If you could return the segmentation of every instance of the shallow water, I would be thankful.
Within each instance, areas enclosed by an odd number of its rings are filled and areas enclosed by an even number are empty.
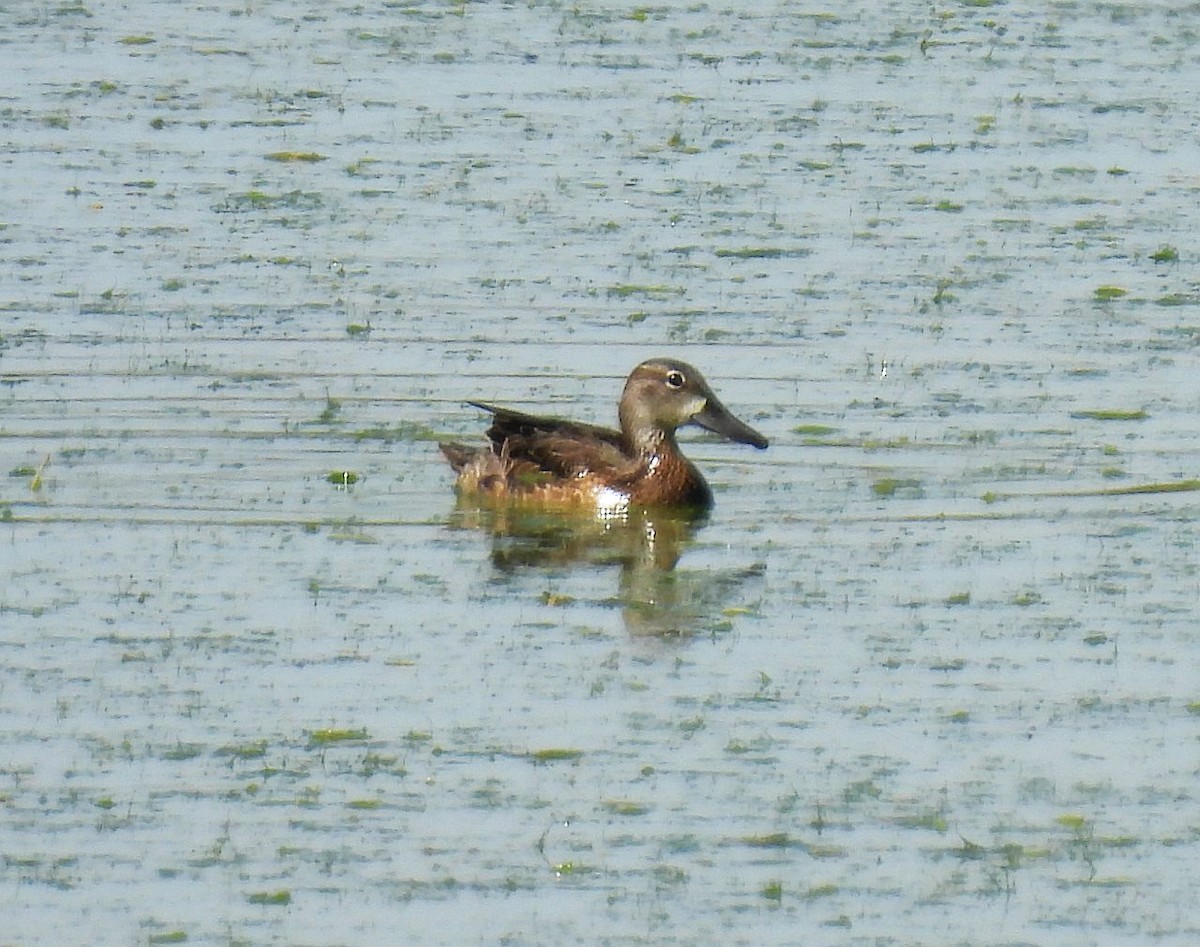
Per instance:
[[[0,14],[3,286],[0,338],[0,722],[3,943],[505,943],[1186,944],[1200,933],[1191,875],[1198,853],[1197,491],[1197,461],[1197,135],[1193,126],[1200,11],[1171,4],[774,4],[671,7],[401,3],[372,6],[272,2],[228,4],[9,3]],[[478,397],[607,423],[628,368],[657,353],[700,365],[726,404],[773,440],[766,454],[695,434],[686,445],[718,492],[711,521],[674,539],[675,567],[648,561],[638,531],[544,536],[456,511],[436,437],[478,438],[484,420],[462,400]]]

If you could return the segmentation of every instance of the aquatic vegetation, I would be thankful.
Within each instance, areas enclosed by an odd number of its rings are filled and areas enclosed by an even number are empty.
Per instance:
[[[743,248],[720,248],[715,251],[716,257],[721,258],[748,259],[777,259],[787,257],[803,257],[809,255],[812,251],[802,248],[787,248],[754,246]]]
[[[632,296],[643,296],[651,298],[662,299],[677,295],[684,295],[686,291],[683,287],[660,284],[651,285],[641,284],[617,284],[607,287],[607,296],[623,299]]]
[[[1122,298],[1128,294],[1128,290],[1118,286],[1107,285],[1103,285],[1096,288],[1094,295],[1097,300],[1105,301]]]
[[[247,896],[247,900],[252,904],[271,906],[286,906],[291,903],[292,897],[290,892],[286,889],[272,892],[258,892],[252,893]]]
[[[267,160],[282,163],[317,163],[327,160],[328,156],[313,152],[291,151],[280,151],[266,154],[265,156]]]
[[[637,816],[644,815],[649,812],[651,807],[645,804],[621,799],[615,800],[607,800],[602,804],[606,810],[615,815],[626,816]]]
[[[1166,307],[1172,307],[1196,305],[1200,305],[1200,295],[1192,294],[1172,293],[1159,297],[1154,301],[1156,305]]]
[[[928,830],[943,834],[948,830],[949,826],[944,814],[936,810],[931,810],[922,813],[898,816],[893,820],[895,824],[904,828]]]
[[[357,472],[346,470],[332,471],[327,474],[326,479],[330,484],[341,487],[349,487],[359,482],[360,477]]]
[[[346,806],[350,809],[360,811],[372,811],[382,808],[383,803],[378,799],[352,799],[347,801]]]
[[[351,729],[325,728],[308,732],[308,744],[309,748],[320,747],[349,742],[361,742],[367,739],[368,735],[366,728]]]
[[[272,194],[256,189],[228,196],[223,204],[215,208],[219,212],[233,212],[253,210],[272,210],[277,209],[312,210],[320,208],[325,203],[321,193],[296,190],[277,194]]]
[[[1162,263],[1177,262],[1179,258],[1178,250],[1169,244],[1163,244],[1158,250],[1151,254],[1151,259],[1157,263]]]
[[[787,832],[783,831],[756,835],[744,836],[739,839],[740,843],[750,848],[803,848],[807,847],[803,841],[796,838]]]
[[[1072,412],[1071,417],[1083,420],[1110,421],[1137,421],[1144,420],[1150,415],[1143,409],[1124,410],[1120,409],[1097,409]]]
[[[268,745],[266,739],[243,744],[233,744],[222,747],[215,751],[214,755],[220,757],[231,757],[237,759],[257,759],[265,756]]]
[[[582,758],[583,750],[564,748],[547,748],[531,752],[528,757],[536,763],[548,763],[564,761],[573,762]]]
[[[837,432],[838,428],[822,424],[814,423],[794,426],[792,429],[793,433],[800,435],[804,439],[805,443],[820,443],[830,435]]]
[[[390,426],[381,424],[373,427],[360,429],[351,433],[354,441],[375,440],[387,443],[392,443],[400,441],[436,441],[440,439],[446,439],[446,435],[436,431],[420,423],[402,421]]]
[[[921,480],[909,478],[882,478],[871,483],[871,490],[877,497],[886,498],[892,497],[900,491],[919,496],[922,492]]]

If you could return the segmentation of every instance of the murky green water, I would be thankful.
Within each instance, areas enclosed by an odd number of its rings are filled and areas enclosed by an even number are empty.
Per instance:
[[[1197,514],[1197,478],[1200,152],[1191,93],[1200,78],[1200,9],[1172,4],[972,3],[622,5],[397,3],[95,3],[8,3],[0,13],[0,266],[0,727],[0,942],[13,945],[479,943],[1191,944],[1200,934],[1192,874],[1200,853]],[[656,353],[696,362],[731,408],[773,439],[767,454],[694,436],[687,447],[718,489],[714,516],[696,532],[615,530],[547,535],[457,512],[435,437],[480,435],[471,396],[609,422],[627,370]]]

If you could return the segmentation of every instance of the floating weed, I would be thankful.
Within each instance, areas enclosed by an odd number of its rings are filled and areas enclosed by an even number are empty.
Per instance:
[[[1140,421],[1148,418],[1148,413],[1143,409],[1124,410],[1120,409],[1101,409],[1097,410],[1088,410],[1072,412],[1071,417],[1077,419],[1103,421]]]
[[[360,478],[359,474],[353,471],[332,471],[327,474],[326,479],[329,483],[342,488],[348,487],[357,483]]]
[[[624,299],[633,296],[642,296],[650,298],[663,299],[674,295],[682,296],[685,292],[684,288],[662,284],[615,284],[608,287],[606,291],[608,296]]]
[[[1200,479],[1189,480],[1083,490],[1054,491],[1038,494],[988,492],[982,498],[988,503],[1019,498],[1027,500],[1031,497],[1060,498],[1085,498],[1142,495],[1200,491]]]
[[[315,163],[327,160],[328,156],[313,152],[287,151],[271,152],[265,156],[267,160],[283,163]]]
[[[886,498],[891,498],[898,492],[902,491],[914,496],[923,496],[920,480],[901,478],[883,478],[873,482],[870,489],[877,497]]]
[[[676,866],[659,864],[653,867],[651,873],[657,883],[663,884],[676,885],[682,884],[687,882],[688,876],[685,870]]]
[[[369,157],[364,157],[347,166],[345,170],[346,174],[353,177],[362,176],[366,176],[374,165],[380,163],[380,159]]]
[[[186,943],[188,939],[187,931],[179,930],[149,935],[147,943],[151,945],[172,944]]]
[[[528,757],[536,763],[549,763],[563,761],[577,761],[583,757],[583,751],[577,749],[563,748],[547,748],[531,752]]]
[[[971,595],[968,590],[963,592],[953,593],[946,598],[945,604],[949,606],[958,606],[970,604],[971,599]]]
[[[369,777],[381,772],[389,773],[399,776],[404,776],[407,772],[404,766],[399,764],[399,757],[382,755],[377,753],[367,752],[363,758],[360,771],[362,775]]]
[[[327,394],[325,407],[317,417],[318,422],[324,424],[332,423],[340,412],[342,407],[341,399],[337,399]]]
[[[943,835],[948,829],[948,824],[943,814],[936,811],[911,815],[899,816],[893,820],[894,824],[905,828],[931,830]]]
[[[837,432],[838,428],[826,425],[813,423],[815,424],[806,424],[793,427],[793,433],[797,434],[804,438],[812,440],[816,440],[827,437]]]
[[[242,193],[230,195],[217,210],[226,212],[256,210],[268,210],[284,208],[298,210],[313,210],[321,207],[325,201],[320,193],[295,190],[280,194],[270,194],[256,189]]]
[[[366,740],[368,736],[367,730],[363,728],[351,729],[325,728],[308,732],[308,744],[310,748],[349,742],[360,742]]]
[[[1128,294],[1128,290],[1118,286],[1112,285],[1103,285],[1096,288],[1094,292],[1094,298],[1100,301],[1107,301],[1122,298]]]
[[[1172,293],[1174,294],[1167,294],[1156,299],[1154,304],[1165,307],[1174,307],[1200,304],[1200,295]]]
[[[1022,607],[1026,607],[1042,603],[1042,596],[1038,593],[1034,591],[1024,591],[1013,597],[1013,604]]]
[[[788,257],[803,257],[809,255],[811,250],[799,248],[761,247],[748,247],[744,248],[718,248],[714,254],[719,258],[748,259],[776,259]]]
[[[1157,263],[1170,263],[1177,262],[1180,257],[1176,248],[1168,244],[1164,244],[1155,252],[1151,255],[1151,259]]]
[[[162,754],[162,758],[169,761],[186,761],[197,757],[201,755],[204,749],[203,745],[199,744],[190,744],[178,743],[173,747]]]
[[[1099,491],[1099,495],[1113,496],[1126,495],[1138,495],[1181,492],[1190,492],[1200,490],[1200,480],[1187,480],[1174,482],[1145,484],[1127,487],[1115,488]]]
[[[290,904],[292,899],[290,891],[286,890],[271,892],[258,892],[252,893],[247,896],[247,900],[252,904],[271,906],[285,906]]]
[[[221,757],[229,757],[237,759],[253,759],[265,757],[268,744],[266,740],[261,740],[250,743],[227,745],[216,750],[214,755]]]
[[[679,729],[688,737],[705,728],[706,722],[703,716],[698,716],[682,720],[679,724]]]
[[[937,202],[933,208],[936,211],[946,213],[959,213],[963,211],[965,205],[945,199],[944,199]]]
[[[347,808],[358,811],[372,811],[382,808],[382,802],[378,799],[352,799],[347,802]]]
[[[1190,714],[1200,716],[1200,701],[1192,701],[1185,705],[1185,711]]]
[[[566,861],[552,866],[556,875],[561,878],[575,876],[591,875],[595,873],[596,869],[589,866],[571,861]]]
[[[761,894],[764,899],[774,902],[779,902],[782,900],[783,886],[780,881],[776,880],[766,883],[761,890]]]
[[[839,886],[831,883],[826,883],[809,887],[803,895],[806,900],[815,900],[821,898],[833,896],[839,893]]]
[[[371,331],[371,326],[369,323],[365,324],[352,323],[346,326],[347,335],[354,337],[362,335],[368,335]]]
[[[539,601],[543,604],[555,607],[559,607],[572,604],[575,600],[573,596],[566,594],[556,593],[546,589],[539,597]]]
[[[866,451],[883,450],[892,450],[910,447],[922,446],[913,443],[907,436],[898,436],[900,437],[882,439],[870,438],[865,438],[861,441],[860,448]]]
[[[647,814],[650,810],[650,806],[628,800],[608,800],[603,803],[604,808],[611,813],[615,815],[626,816],[639,816]]]
[[[392,426],[378,425],[374,427],[360,429],[351,433],[355,441],[376,440],[385,443],[392,443],[400,441],[436,441],[440,439],[444,439],[444,435],[439,434],[427,426],[412,422],[402,422]]]
[[[803,842],[786,832],[767,833],[767,834],[744,836],[739,839],[740,843],[750,848],[782,848],[805,847]]]
[[[868,800],[879,799],[882,795],[882,789],[872,780],[868,779],[853,782],[847,785],[842,793],[843,801],[850,804],[856,803]]]
[[[153,44],[157,41],[153,37],[146,35],[130,35],[121,38],[118,42],[122,45],[131,46],[140,46]]]

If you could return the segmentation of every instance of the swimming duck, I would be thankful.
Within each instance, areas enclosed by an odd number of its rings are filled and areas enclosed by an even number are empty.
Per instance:
[[[683,361],[656,357],[637,366],[627,379],[619,405],[620,431],[578,422],[529,414],[482,402],[468,402],[493,416],[487,433],[491,447],[473,448],[453,442],[438,445],[458,475],[456,488],[460,496],[496,503],[593,510],[604,515],[620,514],[632,507],[670,507],[704,511],[712,506],[712,492],[699,470],[679,451],[675,429],[691,422],[729,439],[764,449],[769,440],[727,411],[698,370]]]

